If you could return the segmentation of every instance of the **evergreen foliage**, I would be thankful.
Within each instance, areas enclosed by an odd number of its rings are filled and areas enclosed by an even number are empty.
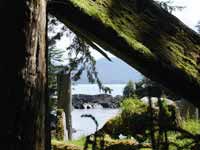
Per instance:
[[[59,22],[53,17],[49,15],[48,18],[48,65],[48,81],[49,95],[50,95],[54,94],[57,88],[56,73],[58,70],[62,68],[61,66],[57,66],[56,63],[61,63],[64,61],[61,59],[65,51],[56,48],[56,41],[60,39],[63,35],[63,34],[66,30],[66,28],[62,27],[60,32],[56,32],[55,26],[58,26]]]
[[[96,60],[91,54],[90,50],[90,46],[83,37],[80,37],[80,36],[73,33],[64,25],[55,18],[49,15],[48,28],[48,70],[49,88],[51,93],[56,90],[56,74],[61,71],[64,71],[65,73],[69,73],[71,74],[71,78],[74,82],[75,81],[79,80],[83,71],[86,71],[88,80],[91,84],[96,83],[99,87],[99,89],[106,93],[111,93],[111,89],[108,87],[103,86],[102,82],[101,81],[98,76],[98,73],[95,66],[96,64]],[[61,50],[62,49],[57,49],[56,46],[57,41],[64,37],[65,36],[72,39],[71,40],[71,44],[65,49]],[[110,58],[104,53],[105,52],[99,50],[97,46],[95,47],[93,43],[90,42],[91,45],[97,49],[102,55],[108,59]]]
[[[123,94],[124,97],[133,97],[135,94],[135,86],[133,82],[134,81],[129,80],[126,86],[124,87]]]
[[[168,98],[172,100],[177,100],[182,98],[179,95],[175,94],[171,91],[160,84],[156,82],[149,79],[150,78],[142,77],[144,78],[140,81],[136,83],[136,87],[135,94],[140,98],[147,96],[149,96],[149,94],[153,97],[159,97],[165,95],[167,99]]]
[[[140,81],[136,83],[136,87],[137,89],[140,88],[151,87],[155,86],[159,86],[161,85],[156,82],[149,79],[150,78],[142,77],[144,78]]]

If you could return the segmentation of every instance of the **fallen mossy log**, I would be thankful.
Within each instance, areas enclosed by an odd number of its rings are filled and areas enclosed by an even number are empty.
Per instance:
[[[176,18],[163,9],[159,7],[156,3],[151,0],[71,0],[54,0],[49,2],[48,9],[50,13],[74,31],[89,41],[95,42],[103,48],[120,58],[151,79],[160,83],[175,93],[189,100],[196,106],[200,106],[200,45],[200,36]]]
[[[129,143],[123,142],[119,142],[117,143],[118,142],[114,143],[104,149],[107,150],[138,150],[142,148],[152,148],[151,145],[152,144],[141,144],[133,145],[128,142]]]
[[[114,143],[104,149],[107,150],[138,150],[142,148],[152,148],[151,145],[152,144],[141,144],[133,145],[128,142],[129,143],[123,142],[117,142],[115,143]]]
[[[131,139],[112,139],[109,135],[105,134],[101,136],[93,134],[88,136],[87,137],[86,143],[84,149],[85,150],[87,150],[90,144],[93,150],[95,144],[95,150],[138,150],[142,148],[152,148],[151,144],[149,143],[139,143],[135,140]],[[96,135],[96,142],[94,139]]]

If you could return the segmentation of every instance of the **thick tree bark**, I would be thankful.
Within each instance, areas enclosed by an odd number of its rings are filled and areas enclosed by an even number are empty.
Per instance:
[[[95,42],[105,49],[109,51],[129,64],[149,78],[160,83],[175,93],[187,99],[198,107],[200,107],[200,46],[200,39],[199,35],[187,27],[180,21],[166,11],[162,9],[151,0],[98,0],[94,1],[90,0],[56,0],[49,3],[49,10],[51,14],[55,16],[74,31],[88,39]]]
[[[71,84],[71,78],[70,74],[65,74],[64,72],[60,72],[62,73],[58,74],[58,105],[58,109],[63,109],[65,113],[66,122],[66,126],[68,134],[68,139],[71,140],[72,140],[72,119],[71,115],[72,109],[72,101]]]
[[[0,67],[1,99],[1,107],[0,111],[1,117],[1,134],[1,149],[10,150],[44,150],[46,141],[45,136],[47,130],[45,129],[47,100],[45,95],[46,91],[46,33],[46,0],[29,0],[15,1],[1,0],[0,5],[0,19],[1,17],[0,29],[1,52]]]

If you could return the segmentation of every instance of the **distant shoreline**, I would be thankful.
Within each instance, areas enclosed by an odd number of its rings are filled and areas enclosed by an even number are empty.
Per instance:
[[[100,108],[119,108],[120,104],[121,101],[123,97],[121,95],[115,96],[113,97],[112,95],[108,94],[98,94],[94,95],[82,94],[73,94],[72,97],[72,104],[75,109],[83,109]]]
[[[88,95],[86,94],[90,95],[105,94],[102,90],[101,92],[97,84],[73,84],[72,87],[72,94],[84,94]],[[113,90],[111,92],[110,96],[111,95],[114,96],[119,95],[123,95],[123,90],[126,84],[104,84],[104,86],[108,87]]]
[[[92,84],[93,83],[73,83],[73,85],[78,85],[76,84],[83,85],[98,85],[96,83]],[[109,85],[114,84],[116,85],[117,84],[122,84],[126,85],[128,83],[101,83],[104,85],[111,84]]]

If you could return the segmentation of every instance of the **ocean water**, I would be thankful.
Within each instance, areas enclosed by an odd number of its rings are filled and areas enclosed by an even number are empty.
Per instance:
[[[85,136],[94,133],[96,128],[95,123],[89,118],[82,118],[81,115],[86,114],[91,114],[95,117],[99,124],[99,129],[110,119],[115,116],[120,112],[120,109],[110,109],[96,108],[94,109],[83,109],[85,110],[74,109],[72,112],[72,124],[73,128],[77,131],[74,133],[73,134],[73,139],[77,139],[81,137],[81,136]],[[97,85],[95,84],[78,84],[72,86],[72,94],[88,94],[90,95],[101,94]],[[113,90],[111,94],[112,96],[121,95],[122,95],[125,84],[105,84],[105,86],[107,86],[111,88]]]
[[[73,134],[73,139],[77,139],[83,136],[85,136],[94,133],[96,129],[96,125],[95,124],[92,120],[91,118],[82,118],[81,115],[86,114],[90,114],[94,116],[97,121],[99,125],[98,129],[100,129],[106,122],[107,121],[118,114],[120,111],[120,109],[86,109],[82,110],[74,109],[72,112],[72,124],[73,128],[77,131],[74,133]]]
[[[72,94],[90,94],[88,95],[102,94],[102,93],[99,89],[97,85],[98,84],[75,84],[77,85],[73,85],[72,88]],[[123,90],[126,84],[105,84],[104,86],[108,87],[112,89],[112,93],[111,94],[112,96],[121,95],[123,94]]]

